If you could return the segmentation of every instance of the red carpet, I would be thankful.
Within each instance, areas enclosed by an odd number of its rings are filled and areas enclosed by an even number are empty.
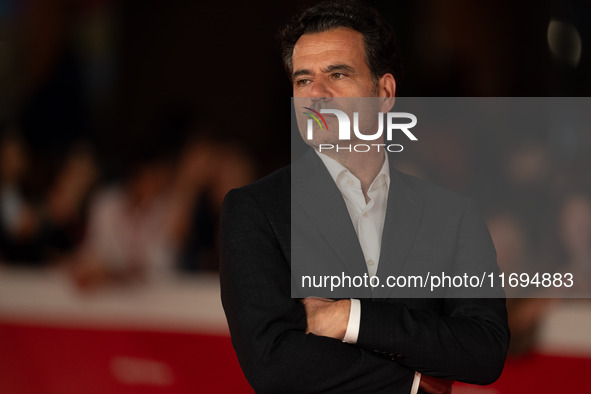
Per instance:
[[[486,388],[494,387],[498,393],[591,393],[591,386],[588,379],[591,369],[591,358],[568,357],[544,355],[533,353],[518,359],[511,359],[507,360],[502,376],[496,383]]]
[[[22,394],[137,393],[252,393],[241,371],[228,337],[197,334],[169,333],[129,330],[108,330],[47,327],[0,323],[0,393]],[[591,387],[586,382],[591,366],[591,358],[564,357],[532,354],[520,359],[508,361],[502,376],[494,385],[484,387],[458,384],[454,385],[454,393],[540,393],[591,392]]]
[[[118,331],[45,327],[5,324],[0,324],[0,393],[23,394],[35,394],[52,393],[58,394],[131,393],[252,393],[241,371],[229,339],[225,337],[207,335],[134,331]]]

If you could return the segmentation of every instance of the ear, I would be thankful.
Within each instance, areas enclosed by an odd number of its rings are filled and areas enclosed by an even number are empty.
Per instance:
[[[394,106],[395,98],[396,86],[396,82],[392,74],[386,73],[379,79],[378,84],[378,94],[381,99],[382,97],[382,112],[387,112]]]

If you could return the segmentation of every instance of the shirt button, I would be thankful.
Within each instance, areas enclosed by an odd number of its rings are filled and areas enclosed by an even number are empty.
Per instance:
[[[367,260],[367,265],[373,267],[375,264],[374,260],[369,260],[368,262]]]
[[[368,213],[366,212],[364,212],[362,216],[366,218],[368,217]]]

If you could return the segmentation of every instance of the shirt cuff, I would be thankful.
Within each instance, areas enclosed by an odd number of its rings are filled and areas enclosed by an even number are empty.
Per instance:
[[[344,342],[352,344],[356,344],[358,339],[360,324],[361,307],[359,299],[351,299],[349,319],[346,332],[343,341]]]
[[[413,382],[411,389],[411,394],[417,394],[418,392],[421,376],[421,375],[419,372],[415,372],[415,374]]]

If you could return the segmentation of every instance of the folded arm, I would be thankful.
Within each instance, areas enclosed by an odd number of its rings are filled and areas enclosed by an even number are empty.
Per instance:
[[[472,290],[461,289],[463,298],[457,294],[445,299],[402,300],[398,299],[373,299],[361,300],[361,314],[357,346],[365,349],[378,351],[412,369],[430,376],[479,384],[489,384],[496,380],[502,371],[510,338],[504,298],[466,298]],[[481,276],[482,272],[498,272],[494,248],[484,221],[469,200],[459,223],[454,251],[454,271],[459,274],[467,273]],[[478,296],[505,296],[497,288],[485,293],[472,295]],[[333,336],[327,330],[318,331],[320,326],[311,330],[321,335]],[[341,332],[343,327],[336,327],[331,332]],[[322,320],[317,316],[316,321]]]

